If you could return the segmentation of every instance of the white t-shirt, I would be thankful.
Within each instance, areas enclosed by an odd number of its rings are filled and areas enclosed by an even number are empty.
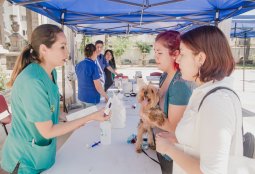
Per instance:
[[[200,169],[205,174],[224,174],[228,173],[228,164],[230,155],[237,156],[242,156],[243,152],[242,137],[242,114],[240,101],[233,92],[225,89],[221,89],[207,96],[202,105],[198,113],[198,109],[200,102],[207,92],[218,86],[223,86],[231,89],[232,80],[229,76],[222,80],[213,82],[213,81],[208,82],[199,87],[194,90],[183,116],[176,129],[176,136],[179,143],[176,145],[186,153],[188,153],[200,159]],[[179,168],[177,164],[174,164],[174,174],[184,173],[181,168]]]

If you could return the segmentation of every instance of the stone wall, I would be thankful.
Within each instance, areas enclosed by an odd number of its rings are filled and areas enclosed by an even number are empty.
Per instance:
[[[3,71],[6,75],[8,79],[9,78],[11,74],[15,64],[17,57],[20,53],[18,52],[9,52],[11,53],[4,54],[0,54],[0,65]]]

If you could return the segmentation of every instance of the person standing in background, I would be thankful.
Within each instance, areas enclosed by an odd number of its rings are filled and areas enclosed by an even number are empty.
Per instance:
[[[97,104],[100,102],[100,95],[104,97],[107,102],[108,98],[108,97],[104,90],[102,84],[101,86],[99,71],[98,73],[98,68],[95,62],[97,58],[97,54],[95,45],[93,44],[87,44],[85,47],[84,52],[85,56],[86,56],[84,60],[80,62],[76,65],[75,70],[77,75],[78,83],[78,99],[83,102],[83,103],[84,108]]]
[[[105,91],[107,91],[109,87],[113,84],[114,80],[113,76],[114,74],[106,68],[104,69],[106,80],[105,78],[105,83],[104,87]],[[112,50],[106,50],[104,54],[104,56],[106,59],[106,60],[112,68],[112,69],[116,70],[116,66],[113,52]]]
[[[106,60],[103,54],[101,54],[101,53],[103,49],[104,44],[103,41],[99,40],[98,39],[95,43],[97,55],[96,65],[97,64],[99,70],[100,80],[101,83],[104,88],[104,86],[106,77],[105,74],[104,69],[106,68],[112,73],[118,76],[119,76],[123,75],[120,73],[120,74],[115,71],[109,64]]]

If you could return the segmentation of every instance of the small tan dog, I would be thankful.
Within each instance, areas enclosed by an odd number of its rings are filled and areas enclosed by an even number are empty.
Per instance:
[[[137,99],[139,103],[143,103],[140,113],[142,116],[142,118],[144,117],[148,117],[150,121],[155,122],[157,122],[158,125],[162,126],[164,123],[165,114],[160,109],[158,105],[159,99],[159,89],[152,85],[144,85],[144,86],[140,88]],[[152,125],[147,121],[143,119],[141,119],[140,118],[140,122],[138,126],[137,140],[136,143],[136,150],[139,154],[142,150],[141,147],[143,140],[143,135],[144,133],[148,133],[148,143],[150,148],[154,150],[155,150],[155,144],[153,140],[153,134],[152,129],[154,126]]]

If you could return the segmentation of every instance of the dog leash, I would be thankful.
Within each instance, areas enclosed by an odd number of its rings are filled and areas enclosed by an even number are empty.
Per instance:
[[[160,163],[158,161],[151,157],[142,149],[142,152],[152,160],[160,165]]]

